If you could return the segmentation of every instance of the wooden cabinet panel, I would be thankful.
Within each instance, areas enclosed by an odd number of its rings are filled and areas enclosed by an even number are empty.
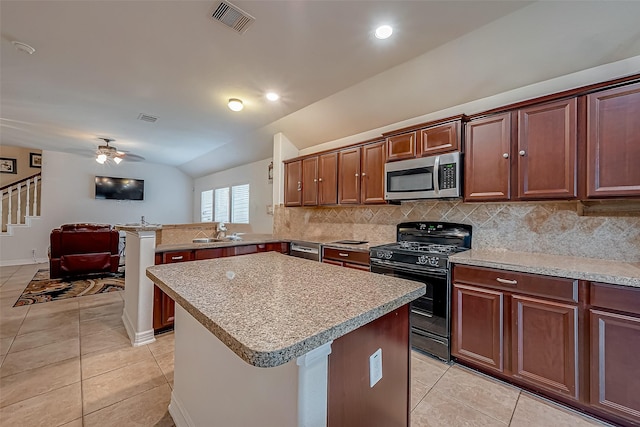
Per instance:
[[[338,200],[338,153],[331,153],[318,156],[318,205],[332,205],[337,204]]]
[[[163,264],[181,262],[189,261],[193,260],[193,251],[190,250],[186,251],[179,251],[163,252]]]
[[[302,206],[302,161],[298,160],[293,162],[285,163],[284,168],[285,177],[284,182],[285,189],[284,193],[285,205],[289,207],[294,206]]]
[[[202,260],[209,259],[226,257],[235,255],[235,249],[232,247],[227,247],[223,248],[218,248],[196,249],[194,259],[197,260]]]
[[[361,203],[368,204],[385,203],[384,196],[384,174],[385,152],[385,144],[383,140],[379,142],[362,146],[361,166],[362,170],[361,179]]]
[[[466,126],[465,147],[465,201],[502,200],[508,200],[510,196],[510,168],[511,146],[511,121],[509,112],[469,122]]]
[[[386,141],[387,153],[387,161],[394,161],[416,157],[416,148],[418,144],[418,137],[420,134],[416,131],[415,131],[387,137]]]
[[[590,313],[591,333],[591,350],[590,403],[595,407],[628,420],[630,425],[640,425],[640,362],[638,358],[640,351],[640,317],[630,316],[591,309]]]
[[[513,326],[512,331],[512,368],[513,376],[525,380],[531,384],[577,400],[578,396],[578,356],[577,352],[578,328],[578,306],[513,295],[511,305]]]
[[[302,204],[305,206],[313,206],[318,204],[318,157],[310,157],[302,160]]]
[[[452,303],[452,355],[480,366],[492,371],[503,372],[504,333],[503,328],[504,294],[500,292],[454,283]]]
[[[263,246],[265,246],[264,251],[269,252],[269,251],[273,251],[278,252],[284,254],[288,254],[289,252],[289,243],[285,242],[279,242],[275,243],[267,243]],[[263,250],[262,249],[259,244],[259,251]]]
[[[169,296],[156,286],[154,286],[153,327],[154,331],[158,332],[169,329],[173,326],[175,315],[175,303]]]
[[[640,83],[589,94],[587,98],[587,196],[591,198],[618,196],[640,196],[640,133]]]
[[[640,317],[640,288],[634,287],[626,287],[604,283],[592,282],[590,290],[590,300],[592,306],[629,313]]]
[[[348,262],[358,264],[369,266],[370,259],[369,252],[356,251],[347,249],[339,248],[341,249],[335,248],[323,247],[323,252],[322,259],[330,259],[338,261]]]
[[[410,358],[409,335],[409,305],[405,305],[366,325],[337,339],[333,343],[329,357],[327,426],[332,427],[358,426],[377,427],[407,427],[409,423]],[[383,378],[372,388],[369,384],[369,355],[382,348],[383,368]]]
[[[360,147],[342,150],[339,153],[339,166],[338,195],[340,204],[356,204],[360,203]]]
[[[576,97],[568,100],[564,100],[518,110],[518,134],[517,159],[518,199],[569,198],[575,198],[577,194],[576,176],[577,172],[577,102]]]
[[[419,146],[416,155],[424,157],[459,150],[460,121],[455,122],[423,129],[420,131]]]

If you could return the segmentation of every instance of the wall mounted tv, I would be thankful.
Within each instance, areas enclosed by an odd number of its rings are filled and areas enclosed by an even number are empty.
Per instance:
[[[144,180],[127,178],[96,176],[95,179],[95,199],[126,200],[144,200]]]

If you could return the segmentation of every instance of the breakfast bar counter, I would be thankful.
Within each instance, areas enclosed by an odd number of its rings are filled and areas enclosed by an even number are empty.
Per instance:
[[[394,340],[408,358],[408,303],[425,293],[425,284],[320,263],[270,252],[233,257],[154,266],[147,269],[147,276],[176,302],[174,386],[170,411],[177,425],[224,425],[327,426],[328,361],[333,341],[344,339],[384,319],[390,325],[398,323],[401,337]],[[381,364],[382,381],[370,387],[374,395],[394,381],[392,368]],[[373,343],[383,351],[382,360],[394,360],[392,349],[386,350],[384,344]],[[358,367],[369,373],[369,354]],[[407,369],[402,384],[408,385],[408,362]],[[408,403],[398,410],[406,415]],[[407,388],[394,391],[408,395]]]

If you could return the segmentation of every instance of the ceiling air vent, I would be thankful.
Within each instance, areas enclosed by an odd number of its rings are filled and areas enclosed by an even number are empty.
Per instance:
[[[142,113],[138,115],[138,120],[145,121],[151,123],[157,122],[158,118],[153,116]]]
[[[249,26],[255,19],[255,18],[230,3],[226,1],[221,1],[212,14],[213,19],[222,23],[232,29],[241,34],[245,32]]]

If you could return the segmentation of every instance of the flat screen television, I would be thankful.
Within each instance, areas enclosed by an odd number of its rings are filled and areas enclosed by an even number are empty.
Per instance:
[[[144,180],[128,178],[109,177],[101,176],[95,176],[95,199],[126,200],[144,200]]]

